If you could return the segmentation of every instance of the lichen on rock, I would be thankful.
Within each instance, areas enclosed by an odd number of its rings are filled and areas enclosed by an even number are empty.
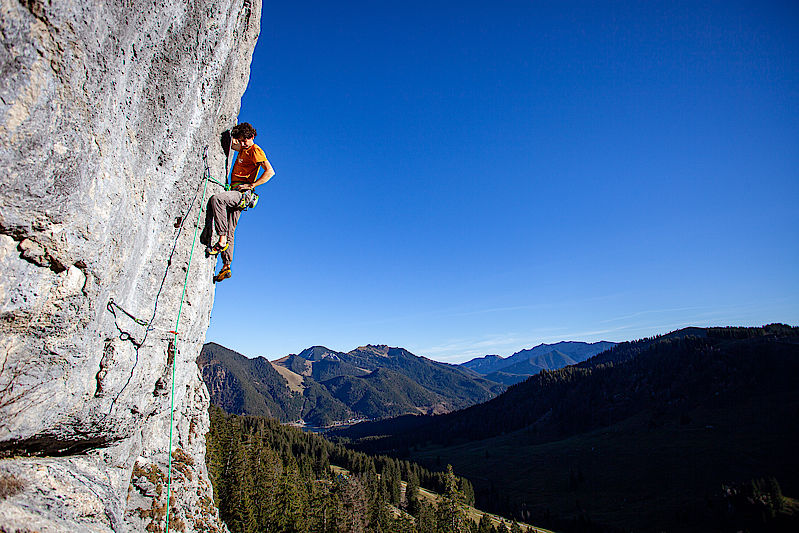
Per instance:
[[[194,225],[202,209],[203,155],[206,145],[211,173],[221,179],[225,158],[218,144],[219,133],[235,124],[259,27],[261,3],[253,0],[123,1],[96,2],[25,0],[0,0],[0,170],[4,176],[0,197],[0,381],[0,477],[19,484],[0,501],[0,526],[11,530],[70,531],[163,531],[166,490],[149,479],[166,476],[170,453],[180,450],[174,464],[169,528],[188,532],[224,530],[215,509],[204,461],[208,395],[195,362],[203,344],[213,302],[212,260],[193,254],[176,345],[170,346],[193,240]],[[171,389],[175,391],[173,446],[169,447]],[[218,185],[209,184],[208,194],[218,191]]]

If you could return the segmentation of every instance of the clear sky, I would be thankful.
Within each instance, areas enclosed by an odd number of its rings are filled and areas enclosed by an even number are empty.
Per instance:
[[[274,359],[316,344],[344,352],[368,343],[405,347],[416,354],[452,363],[487,354],[507,355],[542,342],[628,340],[665,333],[685,326],[799,324],[799,4],[793,1],[585,2],[551,1],[264,2],[260,35],[239,120],[252,123],[277,175],[261,188],[258,208],[243,214],[237,230],[233,277],[218,285],[208,339],[246,354]]]

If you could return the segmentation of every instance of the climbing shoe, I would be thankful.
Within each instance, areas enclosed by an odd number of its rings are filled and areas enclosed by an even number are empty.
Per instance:
[[[216,255],[224,251],[228,248],[229,244],[227,243],[223,246],[222,247],[219,243],[215,243],[212,247],[208,248],[207,253],[210,255]]]
[[[233,275],[232,274],[229,266],[225,265],[220,271],[213,279],[215,283],[217,283],[229,278]]]

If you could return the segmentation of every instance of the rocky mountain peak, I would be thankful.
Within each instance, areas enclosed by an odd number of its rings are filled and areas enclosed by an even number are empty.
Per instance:
[[[389,357],[390,347],[386,345],[366,345],[358,348],[349,353],[351,354],[357,352],[359,355],[364,356]]]
[[[338,353],[323,346],[313,346],[302,351],[298,356],[310,361],[317,362],[325,359],[338,360]]]

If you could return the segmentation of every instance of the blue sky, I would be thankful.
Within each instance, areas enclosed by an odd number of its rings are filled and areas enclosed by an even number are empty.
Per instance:
[[[218,286],[208,338],[250,356],[282,357],[318,343],[343,352],[368,343],[402,346],[419,355],[453,363],[490,353],[506,356],[542,342],[630,340],[693,325],[758,325],[776,321],[799,325],[799,9],[792,2],[265,2],[261,31],[239,120],[252,123],[277,175],[260,189],[260,205],[243,215],[237,230],[233,277]]]

